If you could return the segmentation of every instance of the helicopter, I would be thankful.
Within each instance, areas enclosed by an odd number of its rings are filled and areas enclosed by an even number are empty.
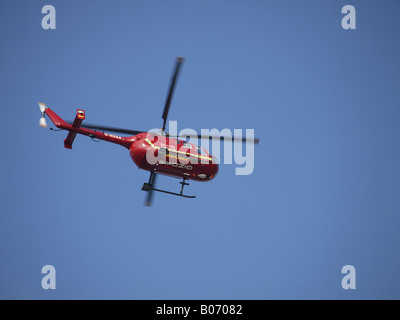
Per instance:
[[[154,191],[186,198],[196,198],[196,196],[187,195],[183,193],[184,187],[188,185],[187,180],[200,181],[211,181],[217,175],[219,168],[218,160],[203,148],[183,140],[188,138],[209,139],[219,139],[223,142],[223,137],[195,135],[171,136],[165,131],[170,107],[177,80],[184,58],[177,57],[162,116],[163,124],[159,132],[149,132],[82,123],[86,118],[85,110],[79,109],[73,122],[65,121],[44,103],[39,102],[39,108],[42,115],[39,122],[40,127],[47,127],[46,114],[58,129],[68,131],[68,135],[64,141],[64,148],[71,149],[77,134],[86,135],[93,139],[103,140],[120,145],[128,149],[132,160],[139,168],[150,172],[149,180],[143,184],[142,190],[148,192],[145,205],[151,207]],[[180,193],[155,188],[156,177],[159,174],[182,179]],[[248,142],[244,137],[233,137],[231,141]],[[258,144],[260,139],[254,138],[250,143]],[[131,135],[129,136],[119,136],[108,132]]]

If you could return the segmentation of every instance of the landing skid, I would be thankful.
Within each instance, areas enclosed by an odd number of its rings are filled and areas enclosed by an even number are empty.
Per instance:
[[[196,198],[196,196],[191,196],[180,193],[176,193],[164,190],[153,188],[154,191],[165,193],[177,196],[188,198]]]
[[[152,183],[152,174],[149,180],[149,183],[144,183],[141,190],[149,192],[154,191],[160,192],[177,196],[181,197],[190,198],[196,198],[196,196],[192,196],[183,194],[183,190],[185,185],[189,185],[190,184],[186,183],[186,179],[183,179],[183,181],[179,183],[182,185],[180,193],[177,193],[165,190],[154,188],[154,186]]]

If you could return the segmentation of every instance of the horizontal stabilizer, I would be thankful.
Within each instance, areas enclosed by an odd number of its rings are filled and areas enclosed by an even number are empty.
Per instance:
[[[72,127],[76,128],[80,128],[81,125],[83,120],[85,119],[85,111],[83,110],[78,109],[77,112],[77,114],[74,121],[72,125]],[[70,131],[67,136],[68,137],[64,140],[64,144],[65,148],[72,149],[72,145],[76,136],[77,132],[74,132]]]

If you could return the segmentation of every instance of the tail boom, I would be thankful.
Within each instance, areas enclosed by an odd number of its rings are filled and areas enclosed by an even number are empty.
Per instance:
[[[47,115],[57,128],[69,131],[68,135],[64,142],[66,148],[72,149],[72,143],[76,135],[76,134],[80,134],[99,139],[124,146],[125,148],[129,149],[134,139],[131,137],[123,137],[115,135],[97,131],[81,127],[80,126],[83,119],[79,117],[79,109],[78,114],[73,124],[69,124],[60,117],[50,108],[46,106],[43,112]]]

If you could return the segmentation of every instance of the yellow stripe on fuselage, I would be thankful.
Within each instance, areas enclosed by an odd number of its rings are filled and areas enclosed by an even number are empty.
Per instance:
[[[207,161],[212,161],[212,158],[210,157],[203,156],[196,154],[189,153],[189,156],[195,157],[200,159],[209,160]],[[152,147],[155,149],[159,150],[161,148],[159,147],[154,145],[149,139],[145,138],[144,140]],[[169,149],[167,149],[168,152],[182,154],[187,155],[187,153],[185,152]],[[186,160],[188,159],[186,158],[182,158],[176,157],[177,159]]]

